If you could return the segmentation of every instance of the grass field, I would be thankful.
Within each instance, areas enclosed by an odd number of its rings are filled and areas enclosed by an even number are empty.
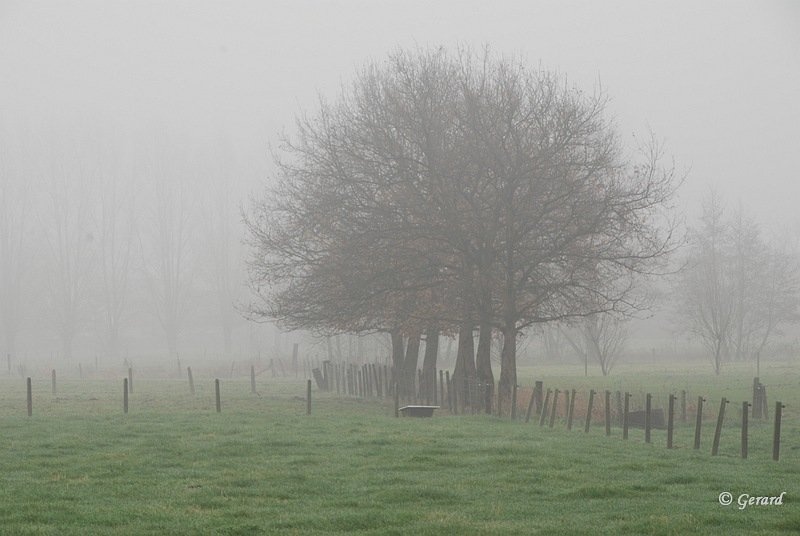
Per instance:
[[[197,395],[193,396],[181,379],[136,378],[128,415],[122,415],[121,379],[60,379],[58,397],[51,395],[49,375],[34,376],[34,417],[26,417],[24,379],[0,379],[0,534],[615,534],[775,534],[800,532],[800,380],[793,367],[775,365],[761,375],[772,404],[781,397],[786,405],[780,462],[771,461],[772,423],[751,423],[750,459],[739,459],[741,401],[749,399],[751,372],[733,369],[720,379],[694,368],[622,367],[612,378],[584,377],[563,366],[521,371],[521,383],[530,384],[534,376],[548,387],[614,389],[664,396],[682,389],[709,399],[701,451],[692,450],[693,424],[679,424],[675,437],[676,449],[666,450],[664,431],[653,431],[653,444],[644,444],[642,430],[632,429],[629,441],[623,441],[618,427],[607,438],[600,423],[585,434],[580,424],[568,432],[561,421],[552,429],[483,415],[453,416],[442,413],[431,419],[394,419],[391,404],[338,398],[335,394],[315,394],[313,415],[306,416],[303,381],[259,379],[259,396],[250,395],[248,378],[222,379],[222,414],[215,413],[212,375],[196,374]],[[720,395],[731,399],[719,457],[710,456],[711,438]],[[736,507],[739,494],[775,496],[785,491],[784,505]],[[721,507],[717,498],[722,491],[732,492],[735,504]]]

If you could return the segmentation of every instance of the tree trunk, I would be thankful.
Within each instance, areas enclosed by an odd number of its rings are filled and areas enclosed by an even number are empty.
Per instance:
[[[438,353],[439,339],[439,331],[434,327],[429,327],[426,332],[425,343],[425,351],[422,370],[423,374],[423,394],[428,398],[433,399],[433,392],[436,381],[436,365]]]
[[[487,315],[482,315],[479,330],[479,340],[476,357],[476,372],[478,381],[488,386],[489,394],[485,399],[488,403],[486,409],[486,413],[490,414],[492,410],[491,405],[494,394],[494,378],[491,363],[491,346],[492,328]]]
[[[516,322],[507,322],[503,332],[503,345],[501,355],[501,372],[499,386],[499,395],[503,403],[503,407],[509,407],[512,397],[513,386],[517,384],[516,365],[516,335],[517,337]]]
[[[392,351],[393,379],[399,384],[402,373],[404,369],[404,343],[402,334],[398,331],[390,332]]]
[[[403,392],[408,396],[414,396],[415,392],[415,384],[419,354],[421,334],[418,332],[413,332],[408,338],[405,357],[403,365]]]
[[[327,350],[328,360],[330,361],[334,361],[333,349],[332,342],[332,338],[331,336],[327,336],[326,340],[327,344]]]
[[[459,331],[457,355],[453,376],[453,381],[458,400],[462,406],[466,405],[467,382],[474,381],[477,375],[476,371],[474,347],[473,334],[473,327],[471,323],[467,323],[462,325]]]

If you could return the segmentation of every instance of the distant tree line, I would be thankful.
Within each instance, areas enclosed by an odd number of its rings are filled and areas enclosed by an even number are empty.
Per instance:
[[[776,338],[786,326],[797,323],[800,303],[800,269],[796,248],[787,235],[780,244],[771,243],[762,235],[759,225],[740,208],[726,216],[720,195],[714,190],[705,201],[700,221],[690,232],[690,243],[685,268],[678,282],[676,295],[680,328],[696,337],[707,350],[715,373],[719,374],[725,361],[755,360],[758,374],[761,355],[771,340]]]
[[[568,84],[564,77],[485,51],[432,49],[396,52],[383,61],[366,64],[333,103],[322,99],[317,110],[299,116],[292,134],[284,138],[275,158],[279,170],[274,186],[251,203],[246,218],[253,253],[248,266],[255,298],[249,309],[254,317],[275,319],[288,329],[308,329],[320,334],[383,332],[391,335],[393,364],[402,390],[410,389],[419,364],[421,342],[425,341],[424,378],[435,366],[439,335],[457,336],[458,346],[454,375],[458,386],[471,379],[494,383],[490,354],[492,336],[502,337],[499,395],[508,398],[516,381],[517,337],[532,326],[604,315],[626,315],[649,305],[643,282],[665,271],[667,256],[679,245],[672,203],[678,181],[672,167],[662,167],[659,145],[651,141],[628,157],[606,112],[607,97],[599,91],[590,95]]]
[[[23,352],[35,354],[50,345],[65,360],[91,349],[100,356],[123,357],[131,346],[134,355],[153,347],[174,358],[187,331],[214,333],[219,343],[211,347],[228,356],[232,351],[232,331],[244,323],[236,307],[246,289],[241,242],[243,232],[238,209],[240,202],[233,179],[241,181],[232,147],[218,140],[200,156],[185,147],[192,140],[182,139],[184,146],[169,137],[166,130],[153,129],[151,140],[129,139],[103,124],[69,130],[32,130],[0,122],[0,245],[0,355],[15,359]]]

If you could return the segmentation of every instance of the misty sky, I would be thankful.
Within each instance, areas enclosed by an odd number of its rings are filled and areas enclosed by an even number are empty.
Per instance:
[[[284,2],[130,1],[34,2],[0,0],[0,128],[47,129],[64,136],[100,122],[127,137],[147,136],[155,124],[186,134],[186,144],[224,132],[255,169],[268,169],[267,150],[298,110],[315,108],[318,93],[334,99],[341,85],[365,60],[382,58],[395,47],[489,44],[496,52],[523,55],[530,63],[557,70],[589,92],[600,82],[612,98],[611,111],[627,144],[634,145],[633,133],[646,137],[648,128],[664,139],[679,168],[691,170],[682,196],[690,217],[698,212],[696,199],[715,183],[731,205],[741,201],[767,228],[800,227],[796,206],[800,196],[800,2],[558,2],[372,1]]]

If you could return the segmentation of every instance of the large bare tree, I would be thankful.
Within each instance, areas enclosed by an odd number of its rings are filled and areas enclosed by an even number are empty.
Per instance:
[[[494,330],[503,334],[500,395],[509,397],[516,380],[516,338],[529,325],[614,310],[621,313],[641,305],[636,289],[640,277],[658,270],[659,261],[675,246],[668,206],[676,186],[672,171],[659,168],[657,146],[635,167],[624,160],[612,126],[604,117],[604,96],[588,96],[564,84],[563,78],[491,55],[439,49],[396,53],[385,62],[368,65],[335,104],[322,103],[318,114],[299,119],[295,139],[284,144],[279,181],[269,200],[255,202],[248,222],[255,253],[250,265],[253,285],[267,306],[253,308],[253,313],[275,317],[288,325],[343,330],[382,329],[393,333],[395,364],[414,357],[417,337],[430,325],[458,335],[459,347],[454,373],[457,384],[478,376],[491,381],[490,342]],[[411,351],[402,352],[402,334],[411,337]],[[475,326],[480,334],[477,365],[473,339]]]

